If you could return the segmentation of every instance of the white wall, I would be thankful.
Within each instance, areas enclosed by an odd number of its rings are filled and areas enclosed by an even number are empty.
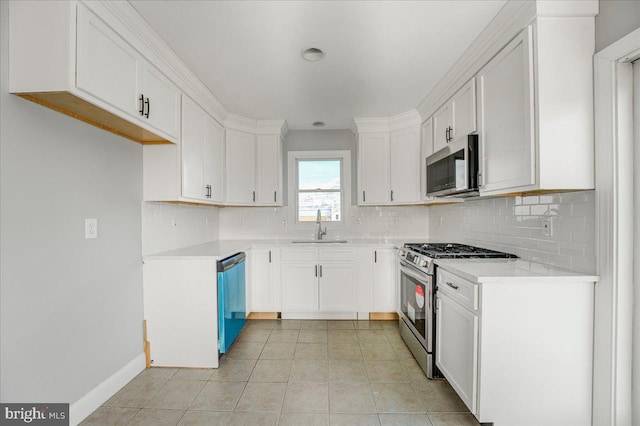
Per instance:
[[[633,66],[634,78],[634,153],[635,157],[634,182],[634,215],[635,219],[634,226],[634,283],[633,290],[634,294],[633,315],[633,332],[632,337],[633,345],[632,352],[633,356],[632,365],[632,405],[633,409],[632,418],[634,422],[640,423],[640,62],[636,62]]]
[[[435,240],[461,242],[513,253],[524,259],[548,263],[560,267],[588,273],[596,273],[595,252],[595,191],[582,192],[554,194],[536,196],[496,198],[467,201],[463,204],[438,206],[431,206],[429,214],[430,239]],[[549,237],[543,236],[541,230],[541,220],[548,216],[553,218],[553,235]]]
[[[154,202],[142,202],[142,254],[146,255],[203,243],[219,239],[219,211],[218,207]]]
[[[0,263],[0,399],[4,402],[75,402],[142,353],[142,285],[140,204],[142,191],[142,149],[139,145],[17,97],[8,93],[8,32],[7,17],[8,1],[0,3],[0,207],[1,258]],[[98,239],[84,240],[84,218],[98,218]]]

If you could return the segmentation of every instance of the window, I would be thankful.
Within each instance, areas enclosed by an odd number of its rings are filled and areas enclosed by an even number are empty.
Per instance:
[[[340,221],[342,217],[341,159],[328,159],[326,160],[298,160],[297,165],[298,175],[297,222],[316,221],[319,210],[322,221]]]
[[[300,151],[288,153],[289,215],[291,223],[307,227],[316,221],[318,211],[320,211],[321,220],[338,224],[344,223],[345,219],[344,215],[350,201],[350,188],[351,160],[349,151]]]

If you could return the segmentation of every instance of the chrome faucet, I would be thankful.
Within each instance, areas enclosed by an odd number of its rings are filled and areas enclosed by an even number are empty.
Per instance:
[[[316,222],[318,226],[316,234],[316,239],[318,240],[322,240],[323,235],[327,235],[326,226],[324,230],[323,231],[321,224],[321,211],[319,208],[317,211],[317,215]]]

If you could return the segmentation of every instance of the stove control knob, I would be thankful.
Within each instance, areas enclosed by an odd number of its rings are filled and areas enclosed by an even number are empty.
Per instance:
[[[427,260],[423,260],[421,263],[421,266],[426,268],[428,265],[429,264]]]
[[[400,257],[405,257],[406,253],[406,251],[404,250],[399,250],[399,252],[398,253]]]

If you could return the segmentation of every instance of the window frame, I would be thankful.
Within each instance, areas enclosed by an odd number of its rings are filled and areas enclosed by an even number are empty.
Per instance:
[[[298,161],[340,160],[341,164],[340,173],[341,215],[342,220],[338,221],[322,222],[327,226],[335,228],[345,226],[349,220],[348,210],[351,204],[351,155],[350,151],[340,150],[329,150],[325,151],[289,151],[288,156],[288,198],[289,202],[288,211],[288,221],[289,227],[296,229],[309,229],[316,226],[315,221],[311,222],[298,222],[298,211],[299,191],[298,184],[299,180],[298,175]]]

